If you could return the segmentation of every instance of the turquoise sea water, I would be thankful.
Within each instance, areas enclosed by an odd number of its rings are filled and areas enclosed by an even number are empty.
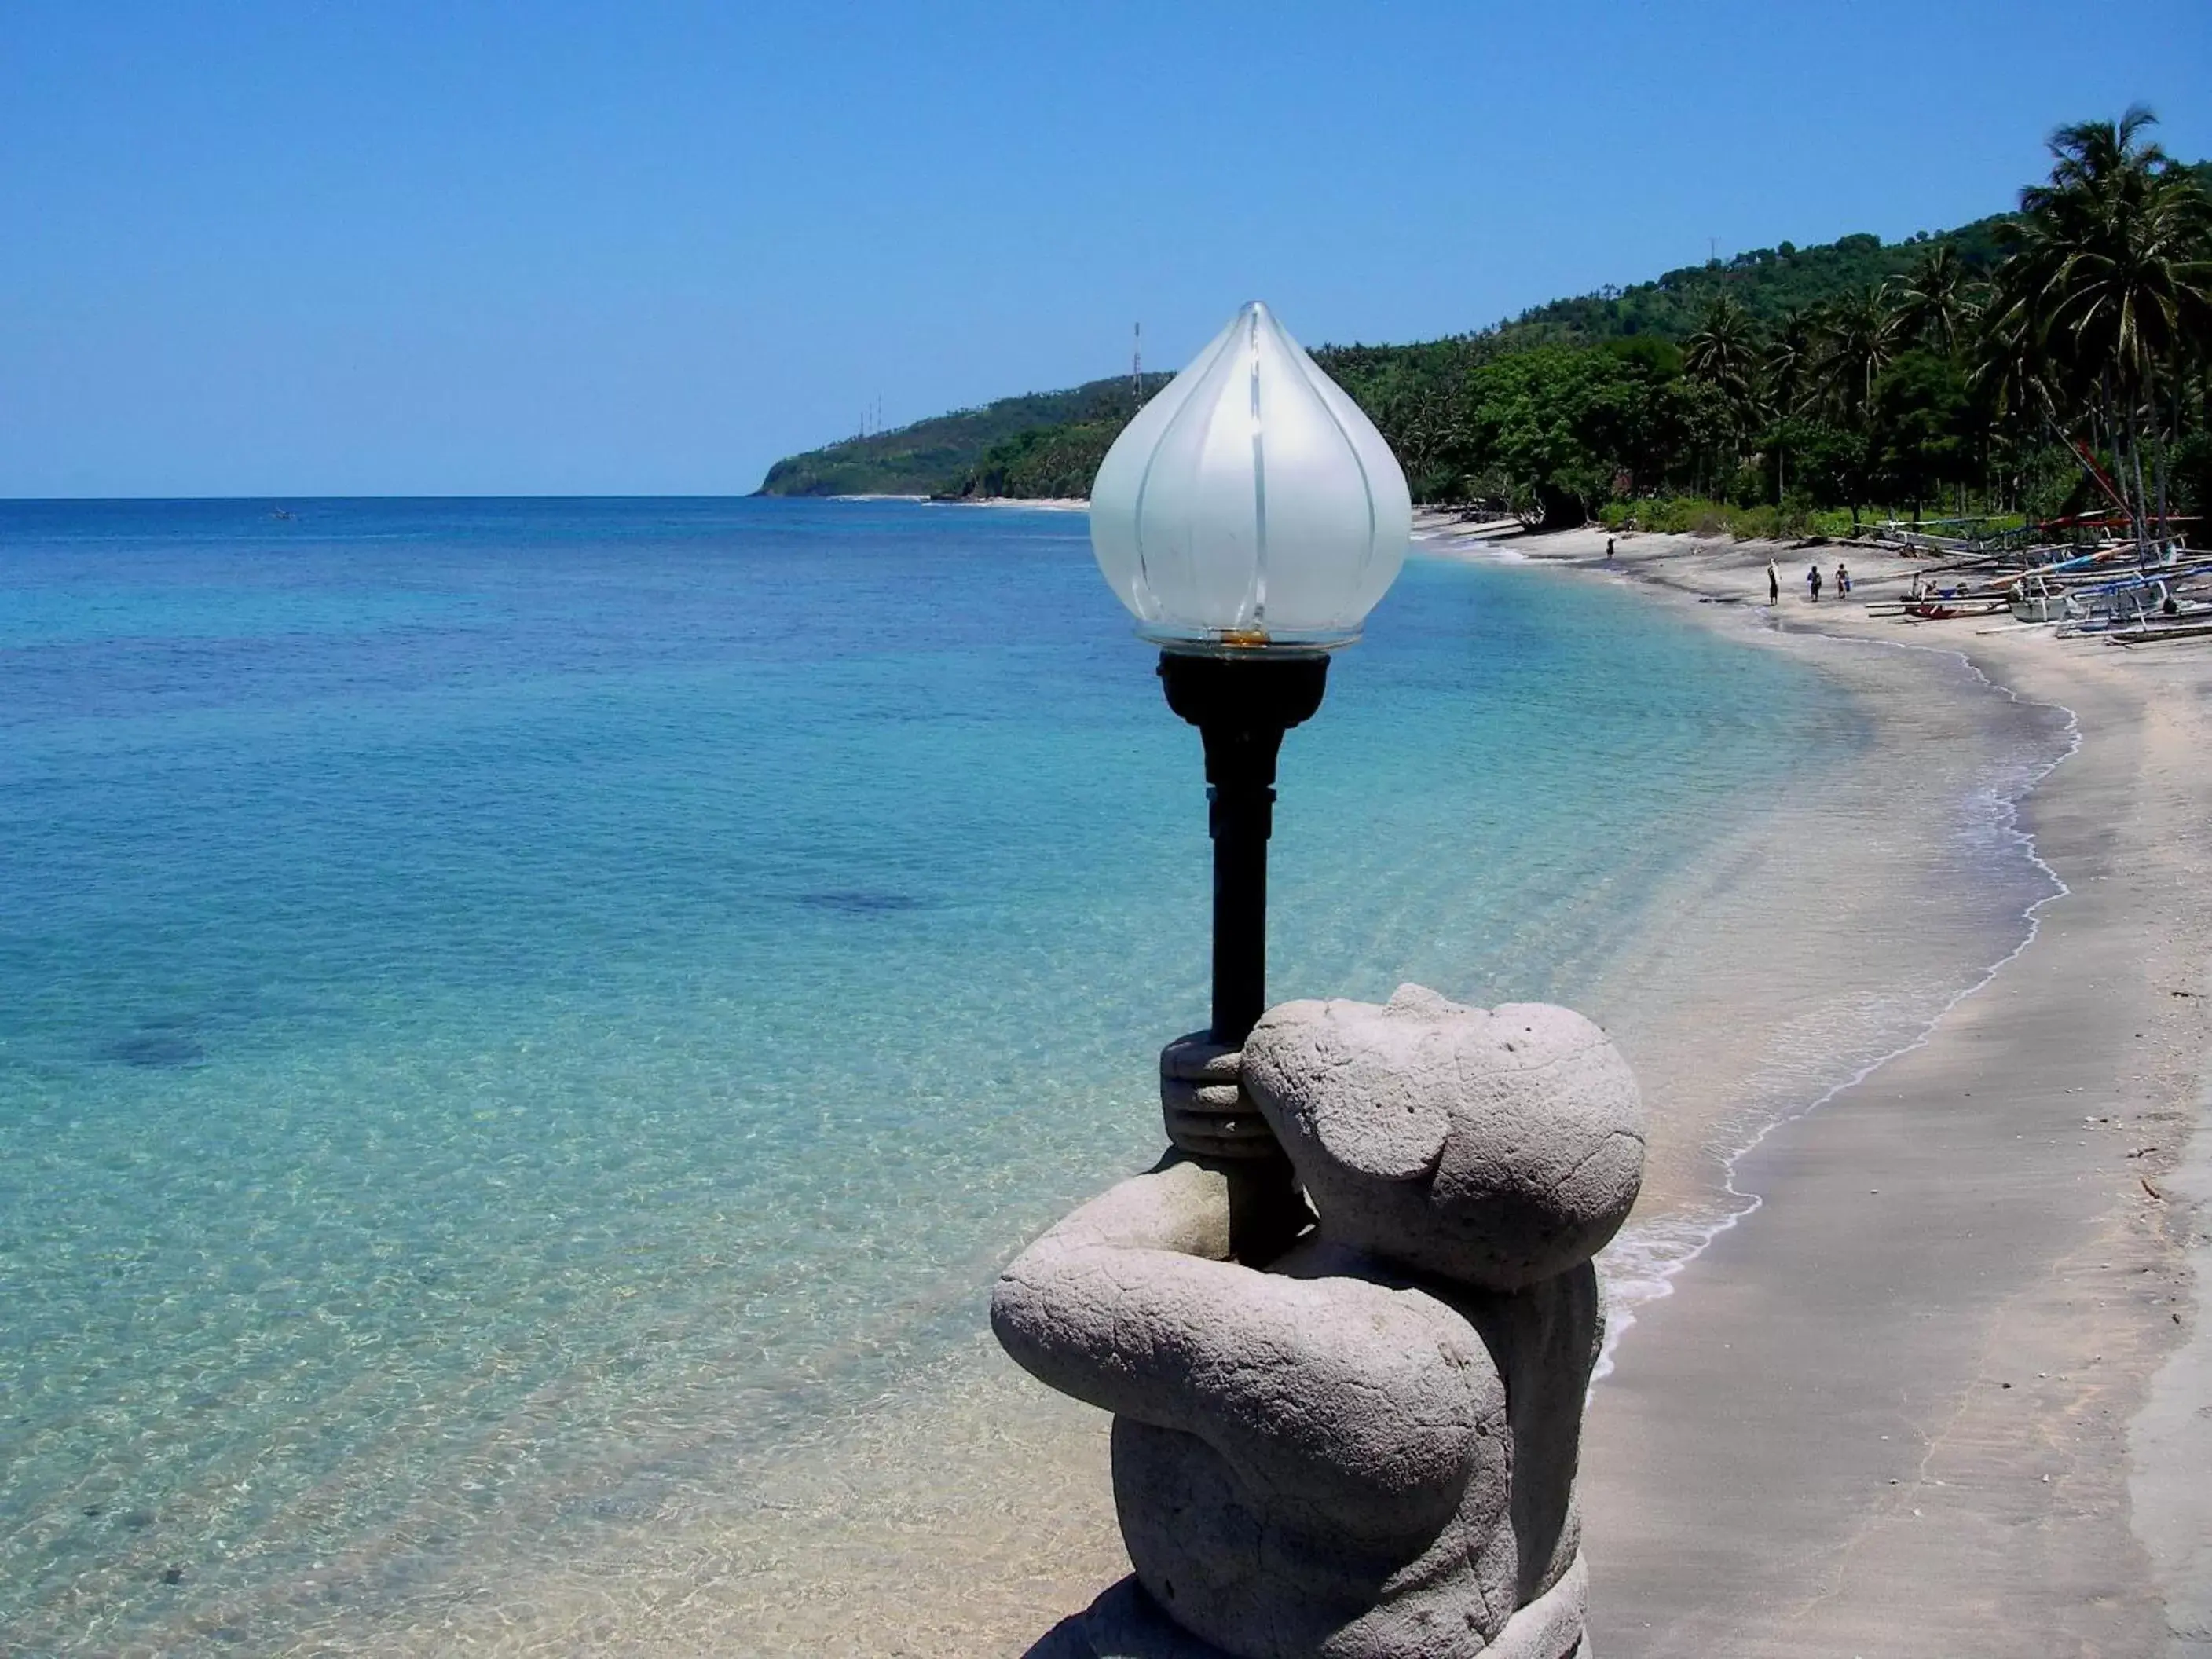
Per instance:
[[[227,1632],[279,1646],[284,1589],[343,1552],[364,1594],[400,1593],[499,1535],[553,1531],[611,1492],[744,1455],[806,1413],[884,1396],[948,1341],[973,1333],[995,1263],[1061,1208],[1157,1150],[1152,1054],[1205,1017],[1207,848],[1196,735],[1166,712],[1144,648],[1091,567],[1080,515],[773,501],[559,501],[259,503],[0,503],[0,1632],[26,1651],[106,1651]],[[1408,977],[1472,1000],[1576,994],[1660,879],[1725,827],[1853,745],[1850,715],[1790,659],[1732,644],[1601,584],[1415,559],[1285,754],[1274,864],[1273,993],[1381,996]]]

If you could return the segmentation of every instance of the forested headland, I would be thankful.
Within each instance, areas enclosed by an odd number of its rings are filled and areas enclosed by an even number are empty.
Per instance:
[[[1171,374],[1147,374],[1138,387],[1128,374],[1062,391],[1009,397],[977,408],[957,410],[885,432],[860,435],[778,461],[769,469],[758,494],[787,495],[927,495],[959,490],[977,477],[982,458],[1001,448],[1031,451],[1041,438],[1054,449],[1080,447],[1087,454],[1097,427],[1105,431],[1087,464],[1067,463],[1067,476],[1080,477],[1070,490],[1025,488],[966,492],[1022,495],[1086,495],[1098,461],[1139,404],[1168,385]]]
[[[2118,120],[2081,123],[2051,135],[2049,177],[2021,191],[2016,211],[1891,244],[1863,234],[1820,246],[1759,248],[1630,287],[1552,302],[1479,331],[1419,344],[1324,346],[1313,356],[1364,409],[1395,448],[1419,502],[1480,504],[1545,526],[1600,520],[1667,528],[1724,523],[1743,533],[1791,533],[1841,513],[2033,516],[2110,511],[2115,487],[2147,517],[2195,514],[2212,501],[2212,163],[2177,164],[2154,142],[2154,117],[2135,108]],[[1146,375],[998,403],[779,461],[763,494],[901,493],[1029,497],[1084,495],[1112,438],[1168,377]]]

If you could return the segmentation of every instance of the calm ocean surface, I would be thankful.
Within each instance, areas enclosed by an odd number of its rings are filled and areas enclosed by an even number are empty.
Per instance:
[[[99,1651],[161,1641],[351,1552],[400,1581],[660,1470],[742,1456],[808,1415],[884,1397],[949,1342],[972,1338],[995,1264],[1060,1209],[1158,1150],[1153,1053],[1205,1018],[1207,850],[1197,737],[1165,710],[1144,647],[1093,569],[1081,515],[776,501],[554,501],[255,503],[0,503],[0,1649]],[[1416,559],[1285,751],[1275,856],[1273,993],[1380,997],[1408,977],[1468,999],[1576,996],[1663,875],[1856,739],[1820,679],[1778,653],[1745,649],[1598,583]],[[402,1527],[436,1492],[435,1527]]]

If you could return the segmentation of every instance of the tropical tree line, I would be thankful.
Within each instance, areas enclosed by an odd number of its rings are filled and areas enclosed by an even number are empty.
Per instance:
[[[2052,134],[2051,178],[2021,192],[2019,211],[1973,246],[1938,240],[1905,272],[1760,318],[1722,283],[1686,334],[1512,347],[1504,332],[1409,349],[1354,348],[1317,354],[1391,441],[1420,501],[1484,501],[1540,524],[1624,520],[1658,498],[1689,496],[1772,511],[1778,527],[1817,508],[2087,516],[2145,524],[2212,506],[2212,218],[2202,170],[2175,164],[2148,136],[2155,118],[2136,107],[2116,121],[2075,124]]]
[[[1861,234],[1814,248],[1759,249],[1630,288],[1553,302],[1481,332],[1412,345],[1325,347],[1314,355],[1377,422],[1421,501],[1481,503],[1535,524],[1684,522],[1683,507],[1777,532],[1810,526],[1816,515],[1874,511],[1932,517],[2009,514],[2154,524],[2212,511],[2212,164],[2178,165],[2150,138],[2154,117],[2137,107],[2114,121],[2075,124],[2051,135],[2050,178],[2022,191],[2017,212],[1895,246]],[[1165,376],[1139,387],[1108,380],[1036,403],[1041,414],[938,476],[945,494],[1083,495],[1113,437]],[[769,487],[827,488],[843,452],[833,447]],[[923,468],[933,459],[918,428],[869,441]]]

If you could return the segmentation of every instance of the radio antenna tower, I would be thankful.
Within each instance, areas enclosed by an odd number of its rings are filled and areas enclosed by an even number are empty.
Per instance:
[[[1141,321],[1133,324],[1133,340],[1132,380],[1133,409],[1141,409],[1143,402],[1141,386],[1142,374],[1141,365]]]

